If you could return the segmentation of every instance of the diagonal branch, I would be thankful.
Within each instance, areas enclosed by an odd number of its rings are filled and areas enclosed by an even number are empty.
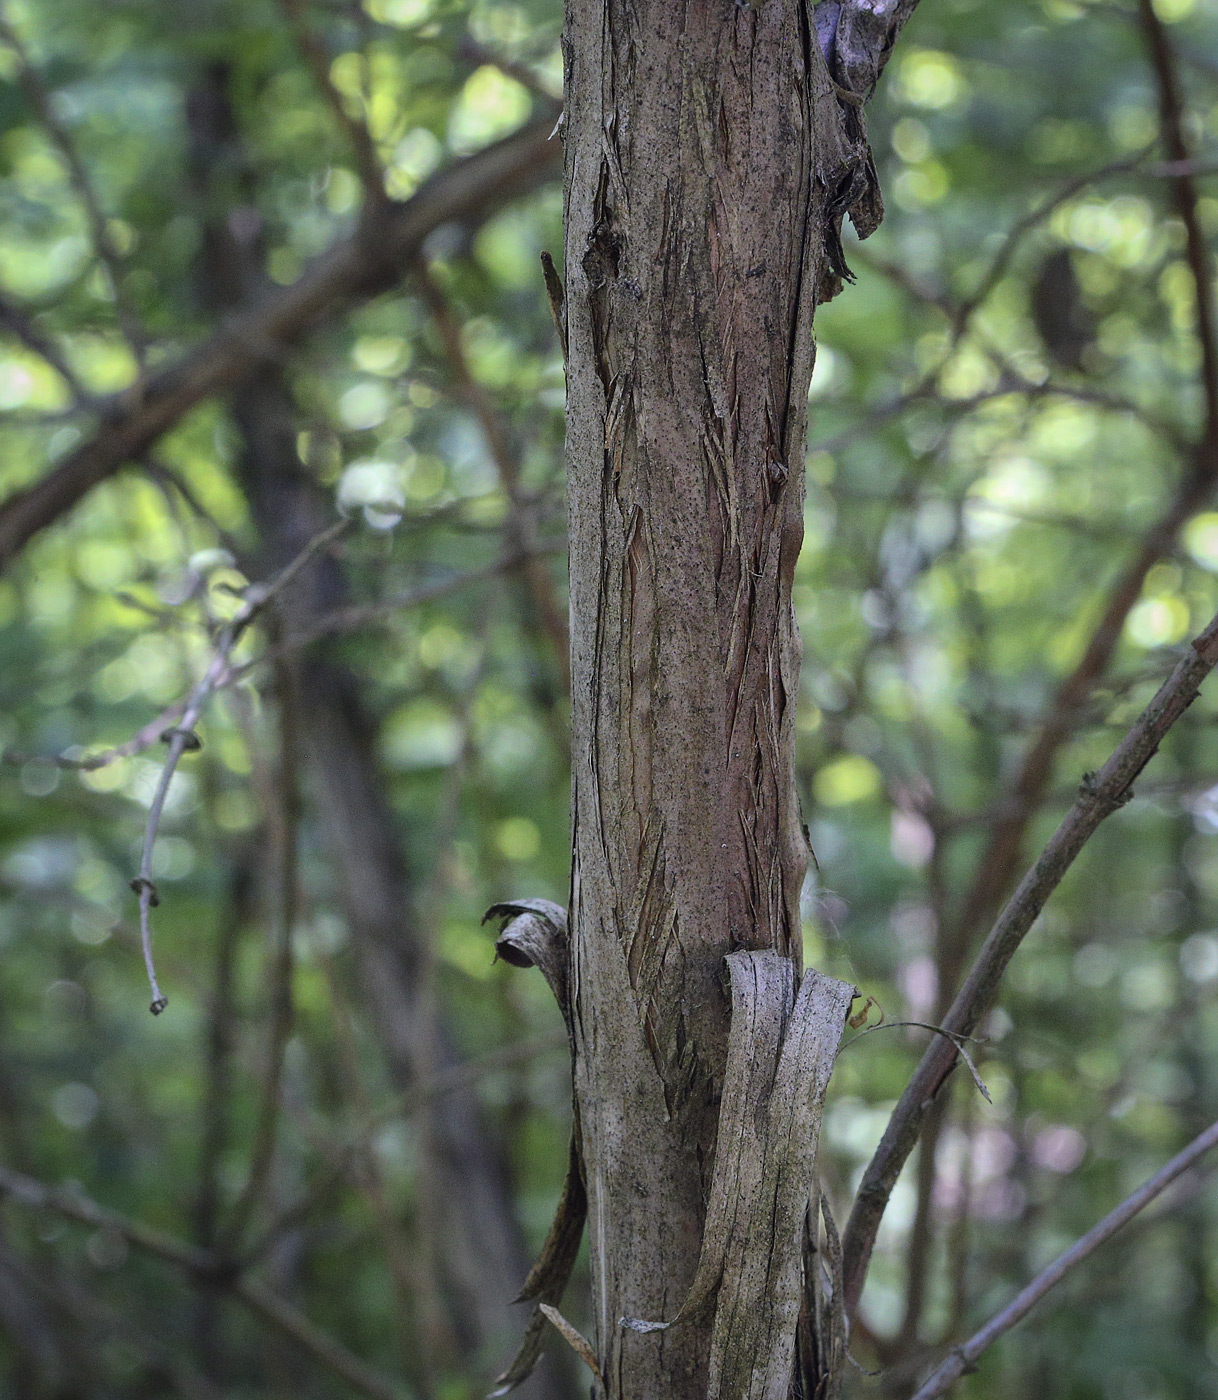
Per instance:
[[[1209,1151],[1218,1145],[1218,1122],[1206,1130],[1060,1256],[1029,1284],[1004,1308],[966,1342],[954,1349],[934,1373],[913,1396],[911,1400],[938,1400],[956,1380],[974,1368],[977,1358],[994,1342],[1021,1321],[1069,1271],[1085,1260]]]
[[[370,204],[377,205],[386,200],[383,169],[367,124],[350,114],[342,94],[333,83],[324,44],[310,27],[304,13],[303,0],[278,0],[291,28],[296,45],[318,88],[347,139],[358,169],[362,186]]]
[[[1212,261],[1201,230],[1195,183],[1187,166],[1189,154],[1174,58],[1150,0],[1138,0],[1160,96],[1162,139],[1174,165],[1186,164],[1172,178],[1177,211],[1185,229],[1189,264],[1195,286],[1205,420],[1200,436],[1190,450],[1188,466],[1166,510],[1145,535],[1138,552],[1113,585],[1102,614],[1078,663],[1057,689],[1038,734],[1023,757],[1004,810],[993,825],[952,931],[951,946],[959,968],[974,936],[992,918],[1015,876],[1029,823],[1051,781],[1055,763],[1095,685],[1107,669],[1150,569],[1173,549],[1185,523],[1210,497],[1218,480],[1218,347],[1212,305]],[[868,1169],[845,1236],[846,1274],[851,1306],[858,1300],[870,1253],[891,1187],[917,1139],[922,1120],[920,1109],[912,1128],[904,1095]],[[911,1093],[927,1062],[928,1052],[906,1092]],[[992,283],[986,278],[978,295],[986,295]],[[970,312],[980,303],[975,296],[967,305]],[[957,334],[967,322],[956,319]]]
[[[4,569],[31,538],[74,507],[93,488],[144,452],[196,405],[232,387],[261,363],[275,360],[312,329],[354,303],[371,298],[393,287],[418,259],[425,238],[444,224],[483,220],[511,199],[530,192],[555,175],[561,158],[560,143],[549,141],[556,113],[550,110],[503,140],[446,168],[425,184],[412,198],[391,208],[320,257],[292,286],[269,294],[230,319],[227,324],[191,352],[145,379],[140,395],[121,394],[109,401],[102,425],[38,482],[0,504],[0,570]]]
[[[1071,734],[1094,687],[1107,670],[1121,638],[1126,619],[1141,596],[1143,585],[1152,567],[1170,554],[1184,525],[1204,503],[1214,488],[1218,453],[1199,447],[1194,467],[1182,481],[1168,507],[1143,538],[1137,554],[1117,578],[1081,658],[1056,690],[1036,737],[1024,755],[1001,814],[994,823],[955,922],[954,944],[963,951],[994,912],[1015,876],[1028,827],[1051,780],[1057,756]]]
[[[88,405],[93,396],[82,383],[65,357],[50,336],[43,333],[30,313],[5,296],[0,296],[0,329],[8,330],[22,342],[26,348],[40,358],[58,374],[79,406]]]
[[[1213,299],[1213,261],[1201,222],[1195,178],[1188,168],[1192,155],[1185,132],[1184,108],[1176,61],[1162,23],[1151,0],[1138,0],[1140,19],[1158,91],[1161,135],[1170,163],[1179,167],[1171,182],[1176,211],[1185,230],[1186,258],[1195,290],[1198,341],[1202,360],[1201,378],[1206,408],[1205,441],[1212,447],[1218,447],[1218,331],[1215,326]]]
[[[0,39],[16,53],[18,69],[17,77],[26,99],[46,134],[64,161],[73,187],[84,210],[94,251],[109,277],[119,327],[142,373],[144,366],[146,336],[124,293],[122,282],[123,269],[122,260],[87,168],[67,128],[56,113],[52,94],[47,91],[21,37],[0,8]]]
[[[1099,773],[1085,775],[1075,802],[1000,914],[941,1025],[950,1036],[968,1036],[993,1002],[1007,966],[1049,898],[1099,824],[1129,799],[1132,785],[1156,751],[1164,736],[1197,696],[1200,685],[1218,661],[1218,615],[1190,647]],[[849,1309],[857,1305],[880,1221],[897,1177],[917,1140],[926,1113],[959,1058],[955,1041],[940,1035],[930,1044],[901,1096],[860,1185],[844,1237],[846,1302]]]
[[[370,1400],[402,1400],[398,1388],[368,1367],[340,1343],[315,1327],[301,1312],[260,1283],[239,1275],[228,1275],[217,1268],[217,1259],[211,1252],[190,1246],[165,1233],[113,1213],[81,1194],[55,1189],[33,1178],[0,1166],[0,1193],[40,1210],[48,1210],[92,1227],[109,1229],[135,1248],[178,1267],[194,1279],[226,1289],[248,1309],[276,1328],[315,1360]]]

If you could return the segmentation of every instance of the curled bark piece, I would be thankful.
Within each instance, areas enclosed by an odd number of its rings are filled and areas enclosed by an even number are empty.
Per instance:
[[[550,1303],[560,1298],[571,1273],[578,1251],[586,1216],[587,1205],[581,1153],[574,1132],[571,1138],[567,1171],[554,1218],[540,1253],[514,1302],[540,1300]]]
[[[668,1322],[623,1317],[621,1324],[638,1333],[657,1332],[698,1316],[719,1288],[738,1214],[747,1219],[751,1212],[745,1198],[757,1184],[756,1171],[763,1161],[767,1126],[765,1111],[773,1089],[783,1037],[794,998],[794,967],[790,960],[771,952],[728,955],[732,994],[731,1024],[712,1180],[699,1263],[689,1291],[677,1315]]]
[[[541,1251],[514,1302],[537,1301],[512,1364],[496,1380],[488,1400],[506,1395],[530,1375],[541,1353],[548,1319],[561,1333],[556,1305],[560,1302],[576,1261],[586,1219],[587,1202],[577,1109],[574,1113],[566,1176],[552,1223]],[[543,899],[526,899],[493,905],[482,922],[499,916],[505,920],[495,945],[497,955],[516,967],[537,967],[554,993],[570,1037],[572,1030],[569,984],[569,935],[566,909]],[[593,1357],[592,1369],[600,1377]]]
[[[567,1173],[554,1218],[541,1252],[515,1301],[539,1300],[531,1315],[515,1357],[507,1369],[497,1378],[487,1400],[506,1395],[531,1374],[543,1349],[548,1307],[551,1311],[562,1297],[574,1266],[583,1232],[587,1209],[582,1160],[578,1143],[578,1126],[572,1132]]]
[[[825,1092],[855,988],[811,970],[805,974],[797,997],[793,963],[772,951],[732,953],[727,959],[732,989],[732,1016],[715,1162],[700,1259],[689,1294],[670,1324],[622,1318],[623,1324],[638,1332],[656,1331],[695,1316],[716,1296],[707,1400],[786,1400],[790,1389],[796,1329],[802,1293],[802,1233],[815,1179],[815,1163]]]
[[[500,1400],[525,1381],[532,1372],[541,1353],[548,1319],[540,1308],[536,1308],[530,1318],[517,1353],[509,1367],[495,1380],[494,1387],[487,1395],[487,1400]]]
[[[557,1001],[569,1034],[571,1030],[571,1014],[569,980],[569,938],[567,912],[562,906],[544,899],[524,899],[492,905],[484,914],[483,924],[496,917],[506,920],[495,943],[496,955],[516,967],[537,967],[546,980]]]

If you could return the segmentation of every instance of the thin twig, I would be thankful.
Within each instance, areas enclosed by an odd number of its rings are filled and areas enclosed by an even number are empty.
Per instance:
[[[41,331],[31,314],[15,304],[6,296],[0,296],[0,327],[11,331],[24,345],[52,368],[62,378],[76,402],[76,409],[87,407],[93,402],[93,395],[82,383],[69,363],[52,339]]]
[[[562,99],[561,91],[556,92],[525,62],[504,55],[480,42],[470,34],[465,34],[458,42],[456,52],[458,59],[480,66],[492,66],[521,85],[534,96],[547,103],[560,103]]]
[[[151,1012],[159,1016],[168,1002],[157,983],[151,945],[151,909],[158,905],[159,897],[152,875],[152,855],[165,803],[173,775],[183,754],[202,747],[194,728],[211,694],[230,669],[230,658],[235,645],[260,613],[284,590],[312,558],[350,528],[351,522],[344,518],[317,536],[268,584],[247,586],[240,609],[223,628],[206,671],[188,698],[179,723],[161,734],[170,747],[150,806],[146,824],[139,871],[130,884],[139,897],[141,944],[152,995]]]
[[[1156,751],[1165,734],[1196,698],[1200,685],[1218,661],[1218,620],[1216,616],[1189,648],[1100,771],[1085,776],[1075,802],[999,916],[944,1019],[942,1029],[955,1035],[969,1035],[992,1003],[1007,966],[1048,899],[1099,824],[1129,799],[1131,786]],[[847,1307],[857,1305],[878,1226],[899,1172],[916,1142],[926,1112],[957,1061],[958,1051],[952,1040],[939,1036],[929,1045],[892,1114],[880,1144],[864,1174],[844,1237]]]
[[[367,1116],[329,1154],[329,1160],[315,1182],[294,1202],[247,1248],[243,1257],[247,1263],[265,1255],[286,1232],[308,1217],[316,1206],[343,1181],[360,1155],[366,1152],[371,1136],[385,1124],[412,1115],[433,1098],[470,1089],[488,1073],[531,1060],[540,1055],[568,1048],[566,1033],[508,1045],[472,1061],[450,1066],[393,1099],[374,1114]]]
[[[273,643],[249,661],[224,667],[211,686],[211,693],[232,687],[263,666],[292,655],[326,637],[347,634],[390,620],[395,613],[447,598],[469,586],[486,581],[521,564],[522,554],[515,550],[483,566],[449,576],[368,604],[357,604],[324,613],[309,624]],[[13,766],[35,763],[51,765],[69,771],[92,771],[145,751],[161,739],[169,728],[182,719],[190,700],[175,701],[124,743],[85,758],[75,758],[70,751],[57,754],[42,754],[8,750],[0,754],[0,763]],[[538,555],[564,553],[566,540],[540,541],[533,547]]]
[[[1015,223],[1008,231],[999,249],[971,295],[958,305],[952,323],[951,341],[954,347],[961,340],[974,314],[988,298],[1005,275],[1024,239],[1047,220],[1055,210],[1092,184],[1116,174],[1130,173],[1138,169],[1149,153],[1148,148],[1135,155],[1106,165],[1068,180]]]
[[[374,1371],[344,1346],[312,1323],[298,1310],[281,1297],[254,1280],[240,1278],[233,1287],[234,1294],[253,1313],[268,1322],[355,1390],[373,1400],[403,1400],[403,1392],[397,1385]]]
[[[524,557],[521,550],[513,550],[488,564],[448,576],[369,604],[357,604],[333,610],[290,633],[253,660],[233,669],[232,679],[239,679],[255,668],[276,657],[297,651],[323,638],[357,631],[368,625],[388,621],[396,612],[445,598],[471,585],[488,580],[519,565]],[[537,554],[556,554],[565,552],[568,543],[564,540],[538,542],[534,549]]]
[[[956,1049],[969,1071],[975,1086],[988,1103],[993,1103],[992,1097],[965,1046],[965,1042],[985,1043],[984,1038],[958,1034],[937,1025],[917,1020],[898,1020],[878,1024],[861,1031],[842,1044],[839,1050],[839,1055],[849,1046],[874,1032],[901,1027],[913,1027],[925,1029],[945,1037],[955,1045]]]
[[[158,742],[171,726],[181,718],[188,702],[180,699],[167,707],[125,743],[84,758],[74,758],[69,753],[51,754],[34,754],[6,750],[0,757],[0,762],[9,765],[20,766],[30,762],[50,765],[69,771],[95,771],[121,759],[138,755]]]
[[[105,268],[110,281],[119,325],[143,375],[147,339],[125,295],[122,284],[123,264],[89,174],[70,134],[55,112],[52,95],[47,91],[22,39],[0,7],[0,39],[16,53],[19,82],[28,102],[46,133],[66,164],[72,185],[84,209],[96,255]],[[70,385],[74,381],[65,375]]]
[[[1051,1264],[969,1340],[956,1348],[915,1394],[912,1400],[937,1400],[963,1375],[974,1368],[977,1359],[991,1344],[1021,1321],[1044,1296],[1063,1279],[1068,1272],[1085,1260],[1209,1151],[1218,1145],[1218,1122],[1206,1130]]]
[[[510,437],[508,427],[474,376],[462,345],[460,328],[441,287],[429,269],[424,269],[419,276],[423,295],[441,337],[457,390],[478,420],[510,507],[506,533],[508,548],[521,556],[522,570],[532,602],[549,639],[566,695],[570,690],[569,645],[565,612],[559,605],[552,578],[537,549],[536,521],[523,499],[519,455]]]
[[[240,553],[239,543],[233,535],[221,525],[212,512],[205,506],[196,493],[182,475],[156,455],[149,453],[143,457],[143,467],[161,488],[172,488],[182,499],[193,514],[206,525],[216,540],[236,558]]]
[[[423,1263],[418,1250],[413,1250],[400,1212],[392,1203],[370,1135],[364,1135],[351,1158],[352,1174],[369,1203],[375,1220],[378,1238],[393,1285],[398,1315],[395,1331],[406,1375],[422,1400],[430,1400],[435,1393],[435,1358],[422,1338],[414,1299],[425,1292],[429,1282],[420,1277]],[[332,959],[324,954],[319,957],[329,990],[339,1069],[343,1077],[343,1096],[355,1105],[362,1120],[372,1123],[376,1115],[361,1069],[356,1038],[356,1023]]]
[[[204,1080],[198,1111],[201,1122],[198,1151],[198,1180],[193,1210],[195,1242],[205,1250],[214,1251],[217,1242],[221,1200],[221,1169],[232,1135],[232,1106],[233,1052],[236,1039],[238,1010],[235,994],[236,963],[242,931],[249,921],[257,837],[249,839],[233,858],[227,889],[219,905],[215,934],[214,973],[207,997]],[[212,1372],[217,1347],[216,1308],[216,1295],[204,1290],[199,1296],[195,1322],[196,1344],[201,1358]]]

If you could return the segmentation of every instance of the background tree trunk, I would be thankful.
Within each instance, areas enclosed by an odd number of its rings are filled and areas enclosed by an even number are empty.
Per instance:
[[[304,759],[323,841],[332,859],[369,1017],[378,1033],[391,1080],[406,1091],[459,1063],[457,1047],[426,972],[428,932],[419,926],[412,881],[376,751],[376,729],[354,674],[313,647],[300,662]],[[483,1119],[474,1087],[467,1085],[425,1104],[424,1159],[417,1177],[424,1276],[436,1291],[435,1306],[416,1298],[422,1335],[414,1340],[419,1369],[411,1381],[427,1388],[447,1369],[468,1367],[490,1376],[510,1345],[515,1322],[507,1308],[527,1274],[528,1256],[515,1213],[503,1147]],[[236,465],[260,544],[248,567],[252,577],[272,576],[333,521],[333,507],[305,471],[296,449],[299,417],[284,369],[269,365],[252,374],[228,402],[240,439]],[[219,65],[191,93],[191,132],[199,192],[208,210],[199,292],[218,318],[262,285],[264,277],[256,232],[243,243],[234,231],[250,179],[227,90],[229,74]],[[282,607],[301,631],[313,618],[345,601],[347,589],[339,564],[324,555],[308,567]],[[572,1394],[564,1361],[546,1361],[521,1393],[536,1400],[565,1400]]]
[[[729,1027],[722,959],[736,949],[771,949],[800,964],[799,896],[809,854],[794,787],[793,732],[800,655],[790,593],[802,535],[803,475],[814,305],[833,280],[830,255],[856,159],[814,33],[810,6],[778,0],[753,8],[726,0],[696,0],[690,5],[569,0],[566,21],[566,297],[569,350],[568,453],[572,606],[574,859],[571,896],[578,1094],[587,1174],[596,1342],[610,1397],[706,1396],[710,1318],[654,1336],[622,1330],[621,1315],[671,1319],[681,1306],[699,1259]]]

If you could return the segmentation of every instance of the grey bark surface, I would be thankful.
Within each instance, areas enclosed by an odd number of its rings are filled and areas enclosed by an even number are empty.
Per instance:
[[[785,1],[694,0],[680,7],[656,0],[568,0],[566,18],[565,246],[573,691],[572,999],[576,1046],[576,1087],[587,1181],[596,1352],[609,1400],[706,1397],[712,1374],[712,1317],[649,1333],[621,1327],[620,1318],[673,1319],[696,1279],[711,1186],[730,1025],[726,955],[764,949],[789,962],[793,986],[801,951],[799,897],[809,855],[794,786],[793,737],[800,653],[790,594],[802,535],[803,477],[814,308],[843,274],[839,224],[848,210],[864,235],[880,217],[857,98],[834,83],[818,45],[812,6]]]

